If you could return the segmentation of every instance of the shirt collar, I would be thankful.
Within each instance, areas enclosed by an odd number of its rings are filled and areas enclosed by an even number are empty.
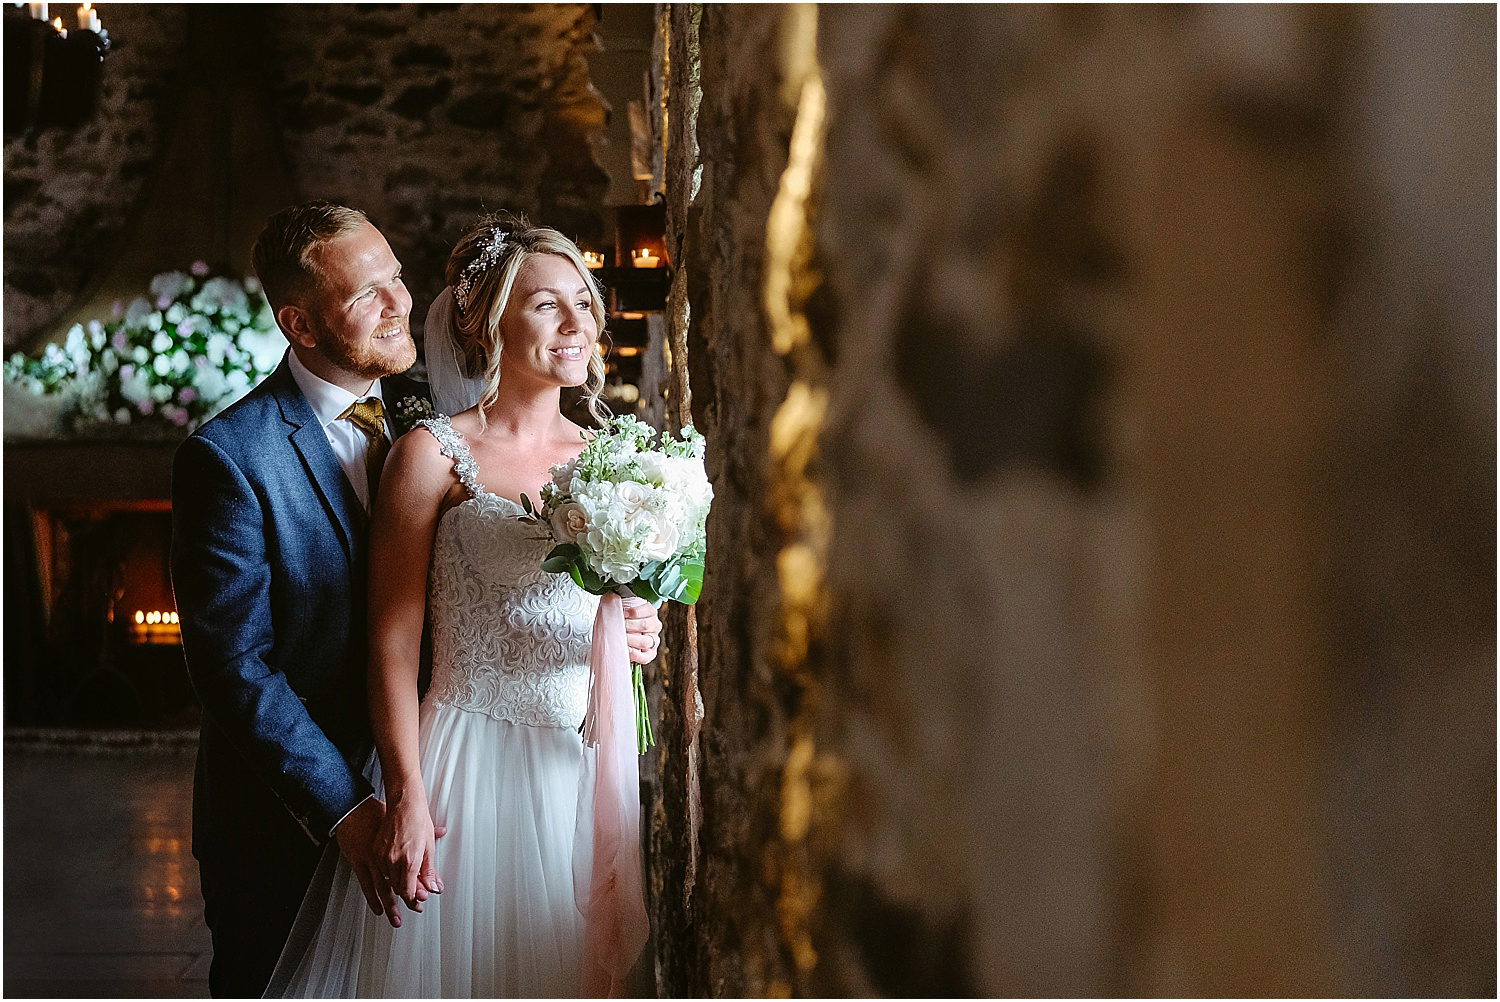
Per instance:
[[[306,367],[295,351],[291,349],[289,353],[289,365],[294,380],[312,408],[320,423],[324,427],[339,419],[341,414],[357,401],[372,397],[383,400],[380,379],[373,380],[369,390],[362,395],[357,395],[318,376]]]

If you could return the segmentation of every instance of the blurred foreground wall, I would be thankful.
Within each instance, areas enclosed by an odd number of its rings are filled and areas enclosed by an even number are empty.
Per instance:
[[[704,600],[669,623],[651,843],[659,987],[667,994],[963,995],[1488,995],[1495,989],[1495,12],[1488,8],[722,7],[661,7],[662,171],[674,265],[667,412],[706,431],[717,493]]]

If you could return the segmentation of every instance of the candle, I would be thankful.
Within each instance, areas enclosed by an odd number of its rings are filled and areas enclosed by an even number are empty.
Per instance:
[[[60,38],[67,39],[67,32],[65,28],[63,28],[61,16],[53,19],[52,26],[59,34]]]
[[[91,3],[85,3],[77,8],[77,24],[79,30],[89,30],[97,32],[100,30],[100,23],[97,11],[94,10]]]
[[[660,262],[660,257],[654,254],[648,249],[643,248],[632,251],[632,263],[635,268],[657,268]]]
[[[34,19],[45,21],[48,20],[48,4],[44,3],[28,3],[27,6],[30,16]]]
[[[587,268],[592,270],[602,268],[604,261],[602,253],[593,251],[583,251],[582,257]]]

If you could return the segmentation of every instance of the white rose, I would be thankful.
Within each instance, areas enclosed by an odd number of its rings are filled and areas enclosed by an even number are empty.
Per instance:
[[[567,502],[556,509],[551,516],[551,525],[554,536],[559,542],[568,543],[575,542],[579,536],[588,530],[588,517],[582,506],[575,502]]]
[[[676,522],[666,517],[650,518],[648,531],[640,542],[640,552],[647,560],[656,561],[667,560],[677,553],[680,542],[680,533]]]
[[[649,488],[645,485],[633,480],[625,480],[615,486],[614,495],[616,500],[627,509],[633,509],[643,507],[649,497]]]
[[[643,478],[651,484],[661,485],[667,482],[667,470],[668,458],[660,453],[648,452],[639,456],[639,464]]]

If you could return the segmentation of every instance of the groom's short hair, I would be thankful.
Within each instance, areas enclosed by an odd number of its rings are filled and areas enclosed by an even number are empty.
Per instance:
[[[368,223],[367,216],[359,210],[321,200],[314,200],[282,209],[271,216],[252,247],[251,264],[272,307],[276,309],[315,288],[320,278],[312,262],[312,253],[317,247],[338,236],[358,229]]]

